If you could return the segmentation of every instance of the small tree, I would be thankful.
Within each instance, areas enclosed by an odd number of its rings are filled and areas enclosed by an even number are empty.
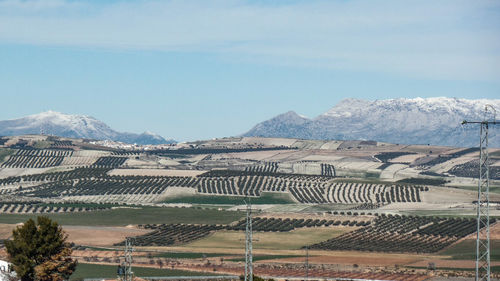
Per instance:
[[[162,260],[160,259],[159,258],[156,262],[157,264],[160,268],[161,269],[162,269],[164,264]]]
[[[67,280],[74,271],[76,267],[77,262],[71,258],[72,251],[68,243],[66,242],[67,236],[59,225],[51,220],[47,217],[38,217],[36,222],[30,218],[25,224],[13,230],[13,240],[4,241],[10,261],[13,265],[18,277],[23,281],[31,281],[35,280],[50,281],[54,281]]]

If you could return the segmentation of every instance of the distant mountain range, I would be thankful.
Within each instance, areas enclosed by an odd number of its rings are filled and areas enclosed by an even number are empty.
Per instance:
[[[0,121],[0,136],[8,136],[30,134],[39,134],[42,132],[46,134],[72,138],[83,138],[99,140],[110,140],[133,144],[134,143],[143,145],[148,144],[163,144],[176,142],[173,140],[167,140],[156,134],[149,132],[145,132],[141,134],[117,132],[101,121],[89,116],[81,115],[72,115],[51,111],[45,112],[16,119]]]
[[[436,98],[393,99],[372,101],[357,99],[344,99],[328,111],[315,118],[309,118],[290,111],[258,124],[242,136],[273,137],[327,140],[373,140],[383,142],[406,144],[425,144],[468,147],[478,146],[479,138],[479,127],[475,125],[461,125],[462,120],[471,120],[476,121],[485,119],[485,105],[491,105],[500,112],[500,99],[481,99],[473,100],[440,97]],[[174,140],[168,140],[154,133],[146,132],[140,134],[121,132],[117,132],[101,121],[89,116],[81,115],[72,115],[51,111],[45,112],[16,119],[0,121],[0,136],[6,136],[43,133],[65,137],[120,141],[125,143],[150,144],[174,143]],[[500,126],[491,126],[489,144],[493,147],[500,147]],[[492,119],[493,114],[489,114],[487,118]]]
[[[357,99],[345,99],[328,111],[315,118],[311,119],[290,111],[258,124],[243,136],[276,137],[310,139],[355,140],[374,140],[384,142],[407,144],[426,144],[470,147],[479,145],[479,125],[460,125],[463,120],[479,121],[485,118],[485,105],[490,104],[500,113],[500,100],[483,99],[473,100],[439,97],[435,98],[393,99],[372,101]],[[500,126],[492,126],[490,130],[490,137],[489,142],[492,147],[500,147]],[[492,114],[488,117],[492,118]]]

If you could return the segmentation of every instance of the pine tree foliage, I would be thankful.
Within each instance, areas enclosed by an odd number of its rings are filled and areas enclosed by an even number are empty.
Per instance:
[[[10,262],[14,265],[14,269],[21,281],[45,280],[52,280],[56,281],[68,279],[76,267],[76,262],[71,257],[71,249],[68,243],[66,242],[67,236],[59,225],[47,217],[38,217],[36,222],[30,219],[21,226],[16,228],[13,232],[12,240],[5,241],[5,245],[8,253]]]
[[[66,247],[59,253],[53,256],[48,260],[41,264],[35,267],[35,275],[37,276],[37,280],[44,281],[59,281],[68,280],[68,279],[75,269],[76,263],[71,257],[71,248]]]

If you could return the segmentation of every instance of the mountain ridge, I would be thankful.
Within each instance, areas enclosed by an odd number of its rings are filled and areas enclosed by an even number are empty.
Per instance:
[[[309,139],[364,140],[372,140],[395,143],[408,144],[427,144],[453,146],[477,146],[479,129],[473,125],[462,126],[461,122],[466,119],[475,121],[483,119],[485,105],[490,104],[500,111],[500,100],[494,99],[477,99],[473,100],[442,97],[435,98],[391,99],[371,101],[351,98],[342,100],[336,105],[324,113],[314,118],[306,118],[296,113],[285,113],[259,123],[242,136],[281,137]],[[490,132],[490,145],[500,148],[500,136],[493,128]]]
[[[116,131],[103,122],[93,117],[86,115],[71,115],[50,110],[48,111],[19,118],[0,121],[0,135],[8,136],[30,134],[38,134],[42,133],[55,135],[63,137],[78,138],[83,138],[101,140],[110,140],[133,144],[134,143],[143,145],[150,144],[166,144],[176,142],[172,140],[167,140],[156,134],[147,131],[140,134]]]

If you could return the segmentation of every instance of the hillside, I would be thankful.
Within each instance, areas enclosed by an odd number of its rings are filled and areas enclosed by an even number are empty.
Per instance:
[[[407,146],[369,141],[309,141],[293,139],[244,138],[229,138],[172,146],[168,149],[126,151],[99,146],[79,139],[61,139],[43,136],[20,136],[2,139],[4,156],[0,164],[0,182],[2,194],[32,200],[71,200],[106,203],[115,202],[156,203],[165,200],[173,203],[171,196],[182,194],[193,197],[201,195],[220,196],[250,196],[258,198],[270,192],[279,196],[283,202],[322,204],[386,204],[412,202],[426,202],[432,204],[471,203],[473,197],[465,191],[455,192],[452,197],[426,195],[446,193],[447,187],[474,187],[477,170],[478,149],[412,145]],[[490,172],[492,179],[500,180],[500,149],[490,151],[493,162]],[[372,183],[368,185],[352,183],[355,178]],[[446,186],[430,190],[424,186]],[[341,194],[343,189],[352,194],[347,197]]]
[[[107,264],[122,253],[125,237],[132,237],[135,249],[134,268],[141,264],[151,266],[174,265],[176,269],[206,272],[240,275],[246,225],[244,201],[252,203],[256,273],[278,276],[284,272],[303,277],[304,246],[310,250],[311,265],[309,276],[398,280],[427,280],[427,270],[415,271],[415,266],[428,265],[430,256],[438,267],[459,270],[473,264],[474,247],[469,247],[476,230],[475,210],[478,149],[422,145],[403,145],[371,141],[332,141],[250,137],[217,139],[165,146],[137,146],[135,150],[118,149],[103,142],[39,135],[0,137],[0,239],[9,239],[11,231],[19,223],[43,214],[61,223],[69,235],[69,241],[75,243],[73,255],[83,264],[89,262]],[[499,218],[500,186],[500,149],[490,149],[492,162],[490,190],[493,248],[498,249]],[[365,270],[361,274],[352,264],[362,264]],[[379,267],[386,267],[382,274]],[[451,251],[443,256],[442,251]]]
[[[12,136],[30,134],[44,134],[72,138],[84,138],[98,140],[107,140],[118,141],[131,144],[166,144],[176,142],[172,140],[167,140],[160,136],[150,132],[145,132],[140,134],[117,132],[104,123],[90,116],[80,115],[72,115],[51,111],[40,113],[16,119],[0,121],[0,136]]]
[[[486,117],[484,109],[486,104],[493,105],[496,109],[500,109],[500,100],[472,100],[449,98],[437,98],[393,99],[372,101],[353,99],[345,99],[328,111],[312,119],[301,116],[293,112],[288,112],[258,124],[243,136],[276,137],[309,139],[340,140],[371,140],[394,143],[411,144],[425,144],[468,147],[478,146],[478,128],[470,125],[462,126],[461,121],[466,120],[482,120]],[[492,128],[490,132],[490,145],[494,147],[500,147],[500,136],[498,129]],[[492,118],[493,114],[489,114],[487,118]]]

